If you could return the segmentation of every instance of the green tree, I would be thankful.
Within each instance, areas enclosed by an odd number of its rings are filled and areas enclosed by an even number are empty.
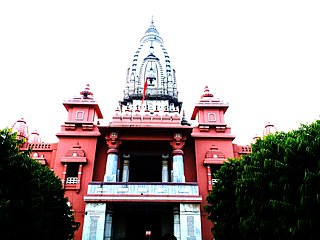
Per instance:
[[[215,223],[213,230],[221,228],[225,232],[231,231],[236,223],[239,227],[239,235],[236,239],[320,239],[320,121],[316,121],[310,125],[302,124],[299,129],[286,133],[280,132],[257,141],[252,147],[252,153],[237,160],[233,160],[230,162],[239,161],[239,168],[230,168],[230,163],[224,164],[217,176],[221,178],[207,198],[208,202],[207,210]],[[232,201],[227,204],[233,208],[235,218],[231,221],[219,223],[219,215],[215,217],[216,213],[221,214],[225,211],[230,212],[231,208],[226,210],[225,205],[227,201]],[[221,196],[216,194],[222,191],[231,191]],[[218,200],[225,204],[216,204]],[[219,240],[219,234],[218,232],[215,237]],[[236,177],[229,178],[228,174]],[[233,196],[231,200],[227,196]]]
[[[240,217],[237,210],[236,201],[236,197],[235,193],[236,189],[236,185],[235,184],[238,177],[237,175],[242,171],[242,167],[241,162],[235,159],[230,159],[224,163],[221,168],[213,177],[218,179],[218,182],[213,185],[213,189],[209,195],[208,194],[207,200],[210,205],[205,206],[205,210],[209,213],[209,219],[214,223],[213,232],[216,239],[224,240],[227,239],[238,239],[240,232],[239,224],[240,220]]]
[[[18,146],[24,142],[16,139],[16,134],[9,129],[0,130],[0,239],[51,239],[60,240],[73,239],[74,231],[79,227],[74,221],[73,213],[71,209],[67,204],[67,200],[64,195],[60,179],[47,167],[42,166],[30,157],[30,149],[21,153]]]

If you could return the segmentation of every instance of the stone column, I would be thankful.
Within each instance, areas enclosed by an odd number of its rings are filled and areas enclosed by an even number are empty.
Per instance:
[[[118,150],[116,149],[109,149],[107,153],[107,158],[106,169],[104,177],[104,182],[115,182],[117,181],[118,159]]]
[[[113,214],[113,210],[109,207],[107,207],[105,221],[105,227],[104,236],[104,240],[111,240],[112,238],[112,224]]]
[[[172,173],[173,177],[172,182],[177,182],[181,183],[185,182],[184,168],[183,155],[183,151],[180,149],[175,149],[177,150],[173,150],[173,171]]]
[[[182,203],[180,203],[180,221],[181,235],[181,239],[185,239],[202,240],[201,227],[201,219],[200,208],[200,204]]]
[[[169,181],[168,176],[168,161],[169,155],[167,154],[162,154],[162,182],[167,182]]]
[[[104,203],[86,203],[86,207],[85,212],[83,229],[82,240],[104,240],[105,225],[106,209],[106,204]]]
[[[128,182],[129,180],[129,168],[130,160],[129,162],[130,154],[123,154],[124,160],[123,166],[122,177],[122,182]]]
[[[67,179],[66,178],[67,174],[66,176],[67,170],[67,162],[66,164],[65,162],[64,167],[62,174],[62,179],[61,180],[63,188],[65,187],[66,181]]]
[[[78,178],[76,186],[76,190],[77,188],[79,192],[81,185],[82,172],[83,166],[83,165],[81,162],[79,165],[78,176]]]
[[[181,239],[180,235],[181,237],[180,222],[180,213],[179,204],[178,206],[174,206],[173,209],[173,223],[174,221],[173,232],[174,236],[178,239],[176,240],[180,240]]]

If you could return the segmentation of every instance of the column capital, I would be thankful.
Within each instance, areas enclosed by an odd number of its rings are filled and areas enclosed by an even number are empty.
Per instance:
[[[174,155],[172,156],[179,155],[183,155],[184,154],[183,150],[179,149],[174,149],[176,150],[173,150],[172,154]]]
[[[119,150],[118,152],[118,149],[114,148],[110,148],[109,150],[108,148],[107,154],[112,154],[110,153],[117,154],[118,154]]]
[[[162,154],[162,159],[164,160],[168,160],[169,158],[169,154]]]
[[[121,141],[117,140],[115,141],[111,140],[107,140],[106,143],[108,147],[108,148],[112,149],[116,149],[119,148],[120,144],[121,146]]]
[[[185,143],[186,142],[180,141],[176,141],[174,140],[170,142],[170,144],[174,150],[181,150],[183,147]]]
[[[123,165],[125,166],[129,166],[130,162],[130,160],[126,159],[123,161]]]

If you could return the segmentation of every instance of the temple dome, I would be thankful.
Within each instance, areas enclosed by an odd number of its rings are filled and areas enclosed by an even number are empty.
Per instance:
[[[35,131],[33,131],[30,135],[28,139],[28,143],[41,143],[41,139],[39,134],[36,129]]]
[[[26,138],[26,140],[29,136],[28,129],[28,127],[25,120],[22,118],[18,120],[13,124],[12,128],[13,132],[17,132],[17,137],[21,139],[22,138]]]
[[[277,131],[275,127],[271,122],[267,122],[264,129],[263,134],[263,136],[267,136],[267,135],[276,133],[276,131]]]

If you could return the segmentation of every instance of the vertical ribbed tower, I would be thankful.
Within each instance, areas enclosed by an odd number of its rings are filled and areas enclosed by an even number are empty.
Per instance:
[[[164,42],[156,28],[152,19],[151,24],[140,41],[140,45],[134,55],[132,64],[130,68],[128,68],[124,93],[124,99],[120,103],[121,110],[122,109],[138,110],[136,109],[148,110],[152,112],[156,110],[173,112],[178,110],[180,112],[183,103],[178,101],[178,94],[175,74],[175,70],[172,68],[169,56],[164,46]]]

